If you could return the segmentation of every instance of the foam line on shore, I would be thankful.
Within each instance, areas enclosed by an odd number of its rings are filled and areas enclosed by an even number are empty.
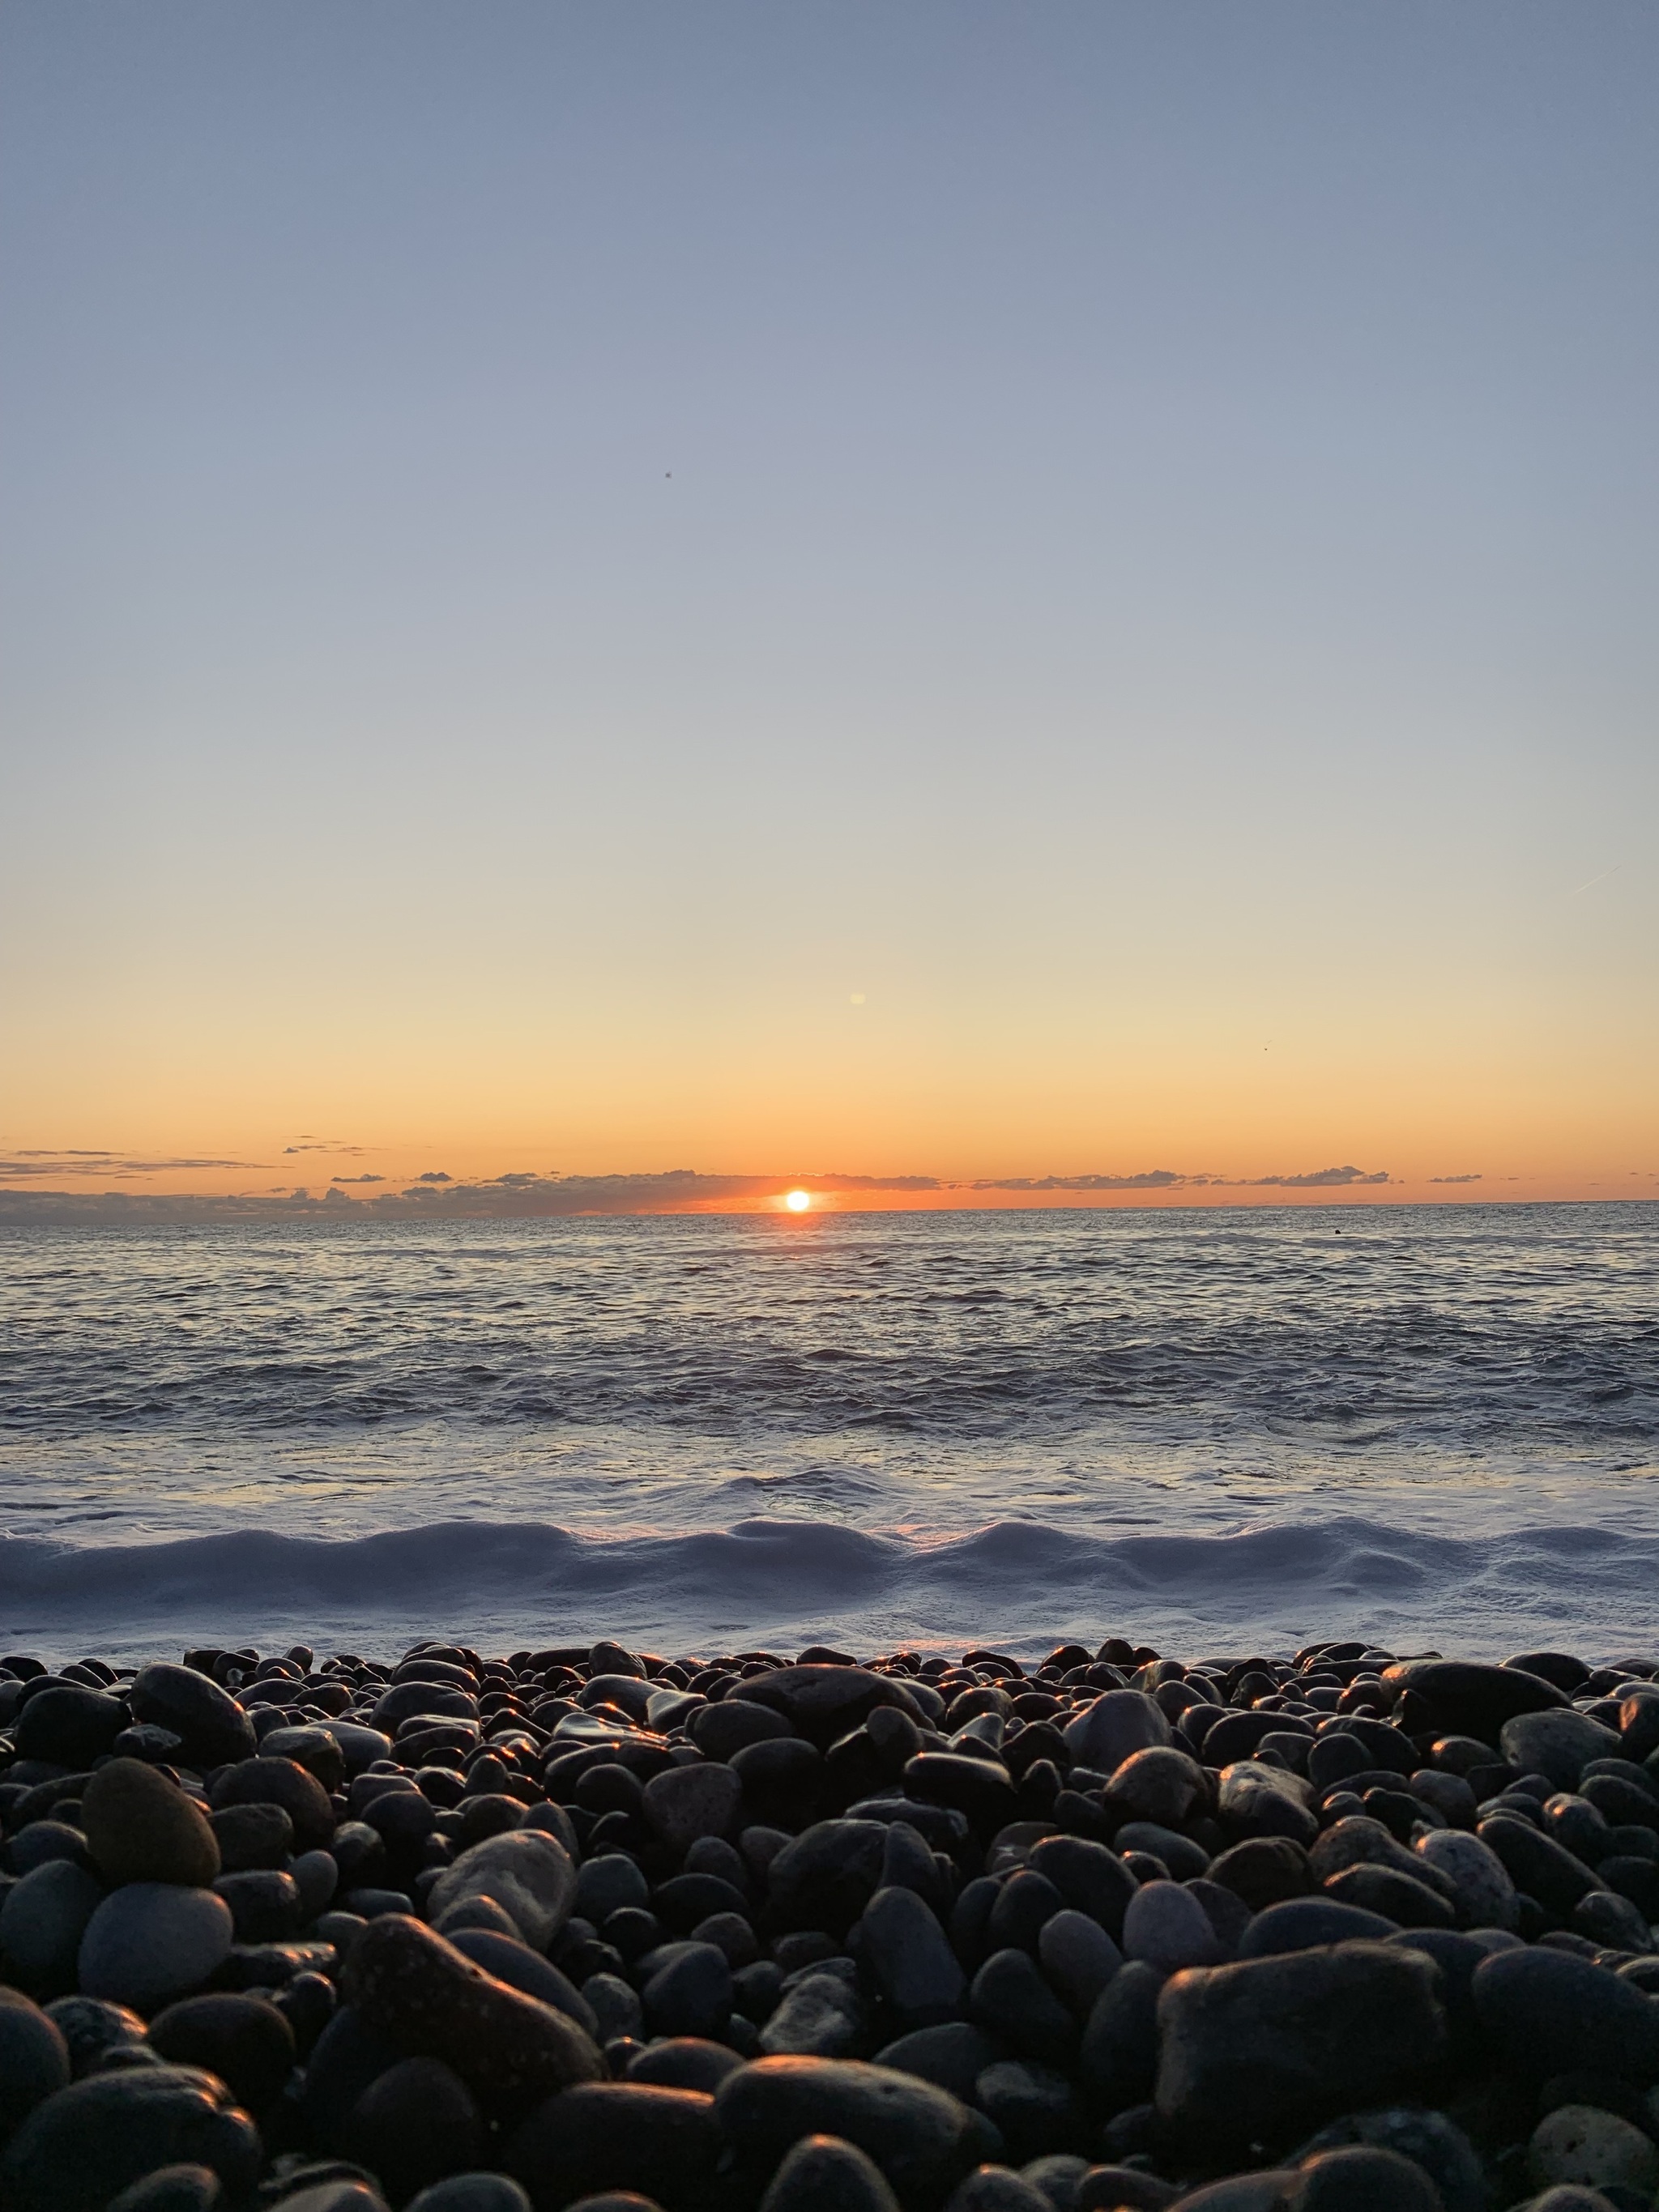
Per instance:
[[[453,1522],[334,1540],[246,1529],[150,1543],[74,1547],[26,1536],[0,1539],[0,1638],[47,1639],[54,1651],[92,1638],[101,1649],[174,1638],[327,1632],[374,1649],[431,1629],[538,1640],[625,1632],[665,1650],[742,1641],[834,1638],[860,1645],[991,1636],[1023,1652],[1063,1632],[1283,1649],[1339,1628],[1387,1638],[1395,1648],[1438,1647],[1491,1655],[1546,1636],[1556,1623],[1626,1655],[1658,1641],[1659,1540],[1598,1528],[1540,1525],[1477,1539],[1411,1531],[1357,1517],[1251,1525],[1221,1535],[1096,1534],[1012,1519],[947,1537],[920,1538],[811,1520],[749,1519],[720,1531],[591,1535],[547,1524]]]

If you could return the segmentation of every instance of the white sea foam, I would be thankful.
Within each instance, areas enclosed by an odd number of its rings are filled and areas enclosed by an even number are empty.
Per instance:
[[[1289,1650],[1319,1635],[1359,1634],[1393,1648],[1498,1656],[1521,1644],[1561,1638],[1587,1656],[1659,1647],[1659,1540],[1607,1529],[1542,1525],[1474,1540],[1423,1534],[1360,1519],[1244,1527],[1231,1535],[1091,1536],[1023,1521],[1000,1522],[953,1539],[924,1541],[814,1521],[749,1519],[722,1531],[599,1537],[546,1525],[455,1522],[332,1540],[246,1529],[152,1544],[76,1547],[17,1537],[0,1542],[0,1643],[41,1645],[59,1659],[84,1649],[118,1658],[205,1640],[309,1641],[380,1654],[434,1632],[500,1649],[617,1634],[665,1653],[757,1644],[790,1650],[817,1639],[864,1650],[989,1640],[1025,1656],[1060,1638],[1124,1634],[1173,1650]]]

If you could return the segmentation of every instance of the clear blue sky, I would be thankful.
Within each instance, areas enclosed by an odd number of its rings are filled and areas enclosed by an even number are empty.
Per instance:
[[[1522,1173],[1540,1189],[1657,1170],[1656,1050],[1659,15],[1650,4],[1146,3],[557,5],[551,0],[13,0],[0,22],[5,805],[0,820],[1,1146],[255,1146],[313,1129],[465,1166],[996,1170],[1364,1167]]]

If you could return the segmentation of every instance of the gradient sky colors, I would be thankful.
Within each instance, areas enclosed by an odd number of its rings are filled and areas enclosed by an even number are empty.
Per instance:
[[[1344,1164],[1394,1178],[1378,1197],[1659,1193],[1658,715],[1659,15],[1644,4],[1192,0],[604,5],[453,0],[15,0],[0,21],[4,762],[0,813],[0,1185],[259,1192],[348,1176],[656,1173],[1006,1179],[1170,1171],[1232,1190]]]

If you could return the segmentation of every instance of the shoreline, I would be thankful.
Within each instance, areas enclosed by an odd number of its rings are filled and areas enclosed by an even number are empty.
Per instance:
[[[1414,2212],[1492,2212],[1568,2182],[1598,2185],[1576,2212],[1632,2212],[1658,2189],[1659,1889],[1659,1656],[1600,1667],[1559,1650],[1492,1663],[1400,1655],[1357,1638],[1177,1659],[1121,1638],[1056,1646],[1042,1662],[983,1644],[940,1652],[708,1644],[669,1659],[611,1640],[483,1652],[426,1638],[396,1659],[204,1646],[138,1668],[0,1656],[4,1844],[0,2051],[17,2081],[0,2172],[8,2212],[232,2212],[253,2198],[307,2212],[556,2212],[605,2191],[630,2190],[664,2212],[1309,2212],[1362,2202]],[[146,2195],[147,2177],[180,2162],[200,2168],[192,2196]]]

